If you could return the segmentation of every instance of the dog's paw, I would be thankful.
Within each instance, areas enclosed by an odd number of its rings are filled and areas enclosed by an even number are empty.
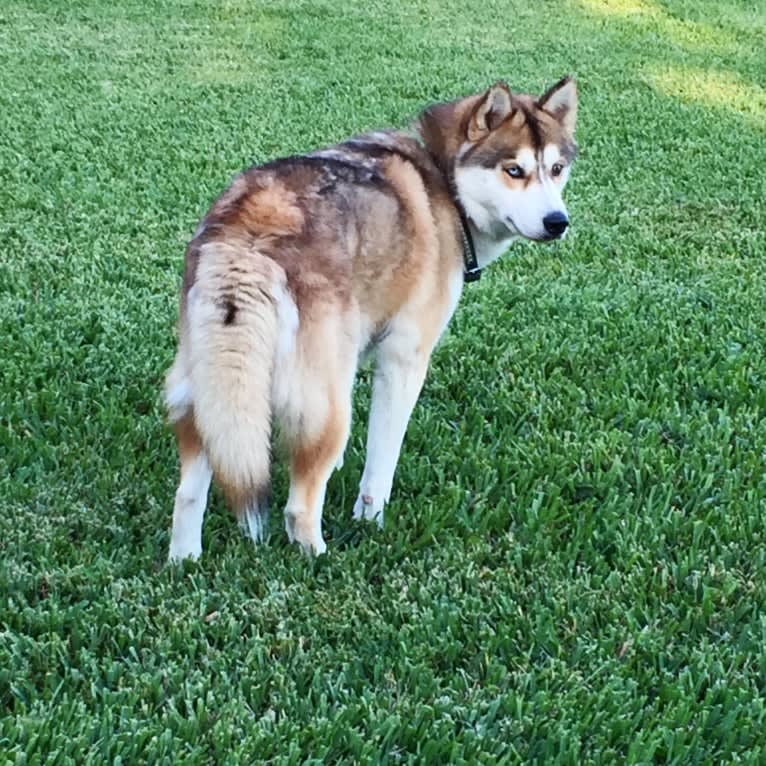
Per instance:
[[[288,539],[291,543],[294,542],[300,545],[305,554],[312,556],[318,556],[324,554],[327,550],[327,546],[323,539],[321,532],[313,524],[307,524],[304,516],[300,514],[296,514],[286,511],[285,514],[285,526]]]
[[[179,543],[177,541],[171,540],[168,558],[168,562],[172,565],[181,563],[185,560],[195,561],[199,559],[202,552],[201,545],[198,546]]]
[[[353,511],[353,519],[360,520],[375,521],[379,527],[383,527],[384,509],[384,500],[381,498],[376,498],[367,494],[360,494],[355,503]]]
[[[304,552],[309,556],[319,556],[325,554],[327,551],[327,546],[321,535],[318,539],[312,540],[305,544],[299,541]]]
[[[294,534],[292,542],[299,544],[304,553],[310,557],[325,554],[327,550],[327,546],[321,535],[316,535],[308,534],[306,535]]]

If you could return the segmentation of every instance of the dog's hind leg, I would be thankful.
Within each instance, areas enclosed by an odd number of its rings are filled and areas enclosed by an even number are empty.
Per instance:
[[[298,542],[306,552],[318,555],[327,551],[321,528],[323,507],[327,482],[346,441],[348,433],[347,405],[337,402],[333,402],[321,433],[316,439],[305,444],[295,444],[291,450],[290,463],[290,490],[285,512],[286,531],[290,540]]]
[[[326,546],[322,536],[322,512],[327,482],[343,454],[349,434],[351,417],[351,394],[358,353],[353,338],[349,338],[335,322],[328,322],[322,327],[313,329],[310,338],[303,338],[299,378],[293,381],[295,394],[291,399],[291,405],[284,418],[290,458],[290,489],[285,511],[285,522],[288,538],[300,544],[304,551],[318,555],[326,551]]]
[[[368,430],[366,459],[358,497],[354,506],[353,515],[355,519],[376,520],[379,526],[383,525],[383,509],[390,496],[395,470],[409,419],[422,387],[426,375],[430,351],[426,352],[410,333],[405,330],[391,333],[381,344],[378,350]]]
[[[181,481],[176,492],[169,553],[169,560],[174,562],[187,558],[196,559],[200,556],[202,548],[201,536],[203,520],[212,473],[193,419],[193,414],[191,409],[175,423],[175,429],[181,465]]]

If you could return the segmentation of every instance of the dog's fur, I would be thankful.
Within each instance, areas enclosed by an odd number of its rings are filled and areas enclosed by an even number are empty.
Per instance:
[[[377,354],[365,465],[353,517],[382,521],[406,427],[424,380],[431,353],[455,309],[465,281],[461,213],[467,221],[481,268],[503,253],[515,237],[542,240],[561,236],[568,220],[561,196],[575,154],[574,131],[578,97],[573,80],[564,78],[539,99],[513,93],[501,82],[480,94],[424,110],[412,132],[374,132],[310,154],[275,161],[244,171],[214,203],[187,248],[180,309],[180,347],[166,382],[166,400],[177,437],[182,477],[176,494],[169,559],[200,556],[202,523],[210,480],[215,475],[249,536],[261,540],[269,498],[271,425],[276,419],[286,437],[290,463],[290,489],[285,511],[287,536],[315,555],[326,551],[320,526],[326,484],[333,468],[340,465],[350,428],[352,384],[361,354],[371,348]]]

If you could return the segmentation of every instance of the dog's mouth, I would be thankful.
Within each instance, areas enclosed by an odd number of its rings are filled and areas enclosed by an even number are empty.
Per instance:
[[[566,232],[559,234],[545,234],[536,239],[537,241],[544,242],[550,242],[558,240],[562,240],[566,236]]]
[[[511,234],[515,236],[525,236],[510,216],[506,216],[504,223],[506,227]]]

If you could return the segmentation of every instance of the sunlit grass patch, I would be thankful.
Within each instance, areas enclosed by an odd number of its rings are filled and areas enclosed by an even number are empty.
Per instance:
[[[664,5],[653,0],[577,0],[579,5],[594,16],[626,24],[633,24],[639,26],[643,32],[660,35],[660,42],[689,51],[702,51],[708,53],[715,51],[733,51],[739,46],[739,40],[736,34],[722,29],[720,25],[671,14]]]
[[[745,82],[737,73],[720,71],[713,69],[700,69],[654,66],[647,73],[647,80],[663,94],[687,103],[698,104],[718,110],[722,110],[744,117],[755,127],[766,131],[766,90],[758,85]]]
[[[580,4],[589,10],[601,14],[616,16],[621,16],[656,15],[661,13],[661,9],[656,3],[651,0],[579,0]]]

